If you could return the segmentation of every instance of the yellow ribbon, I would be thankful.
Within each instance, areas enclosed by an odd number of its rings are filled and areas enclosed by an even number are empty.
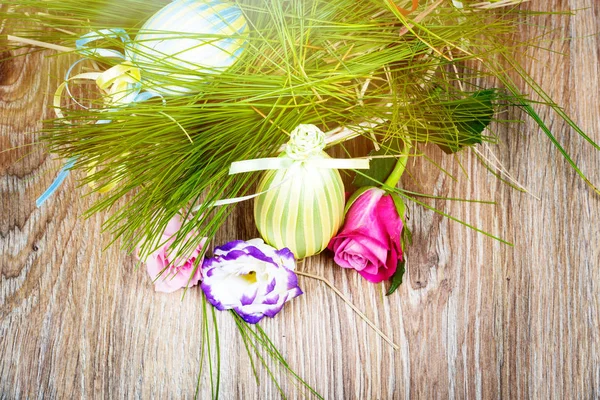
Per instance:
[[[69,82],[77,80],[90,80],[95,81],[98,87],[102,92],[105,105],[109,108],[114,107],[123,106],[132,102],[133,98],[139,93],[139,88],[134,88],[141,83],[141,71],[130,62],[126,61],[103,72],[87,72],[76,75],[67,79],[59,86],[55,92],[53,100],[53,104],[56,116],[60,119],[64,121],[64,115],[61,108],[63,93]]]
[[[109,69],[98,76],[96,82],[99,88],[104,91],[106,102],[108,106],[122,106],[132,102],[127,99],[133,97],[140,91],[132,88],[132,85],[141,85],[141,71],[130,62],[126,61]]]

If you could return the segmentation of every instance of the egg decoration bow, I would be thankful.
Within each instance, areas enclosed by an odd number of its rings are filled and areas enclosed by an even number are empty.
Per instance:
[[[345,198],[343,183],[338,169],[369,169],[369,159],[332,159],[323,151],[325,146],[325,135],[316,125],[300,124],[292,131],[284,152],[278,158],[266,158],[236,162],[231,165],[230,174],[264,170],[265,172],[258,186],[258,193],[255,197],[254,212],[256,226],[265,242],[276,248],[289,248],[299,260],[323,251],[332,237],[336,234],[343,221]]]
[[[244,52],[248,30],[248,24],[240,8],[233,3],[219,0],[176,0],[165,6],[148,19],[133,40],[125,30],[120,28],[101,29],[84,35],[76,41],[76,53],[87,57],[74,62],[67,72],[64,81],[56,90],[53,101],[54,109],[58,119],[66,122],[61,106],[65,92],[76,104],[88,110],[104,112],[134,103],[148,100],[152,98],[194,93],[193,84],[204,80],[207,75],[223,72],[233,65]],[[79,103],[71,94],[69,82],[82,81],[95,81],[102,96],[103,109],[91,109]],[[117,60],[117,64],[104,71],[84,72],[71,77],[74,67],[89,58],[104,61]],[[73,158],[67,161],[54,181],[36,202],[38,208],[57,190],[68,175],[77,160]],[[122,42],[124,52],[110,48],[92,47],[94,43],[110,39]],[[110,123],[111,119],[100,119],[96,123]]]

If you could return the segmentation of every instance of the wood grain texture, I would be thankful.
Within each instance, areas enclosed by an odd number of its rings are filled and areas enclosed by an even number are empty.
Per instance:
[[[499,182],[467,152],[459,156],[468,178],[453,159],[432,148],[429,154],[457,178],[457,182],[424,161],[410,163],[404,186],[442,196],[496,200],[496,206],[434,200],[429,204],[515,243],[511,248],[415,205],[409,205],[414,238],[404,285],[388,299],[383,286],[367,284],[358,275],[335,267],[327,254],[308,260],[303,269],[328,278],[402,347],[395,353],[321,282],[300,278],[306,294],[290,303],[278,317],[261,323],[295,370],[328,399],[489,398],[600,398],[600,199],[579,178],[531,121],[497,128],[505,143],[492,149],[502,164],[539,199],[516,191]],[[81,197],[72,178],[42,209],[35,208],[35,199],[52,180],[59,165],[36,142],[40,118],[49,117],[49,100],[62,69],[42,53],[32,53],[0,65],[0,161],[0,398],[190,398],[195,388],[200,358],[200,290],[191,290],[182,302],[180,294],[155,294],[145,271],[135,269],[134,259],[114,247],[101,251],[108,238],[101,233],[102,214],[86,220],[79,218],[91,201]],[[600,6],[596,0],[533,0],[527,8],[545,10],[582,9],[574,18],[556,15],[540,17],[523,36],[553,30],[551,48],[564,56],[537,49],[521,56],[528,71],[595,141],[600,142],[599,50]],[[263,370],[257,387],[234,323],[226,313],[218,315],[222,347],[222,399],[279,398],[279,394]],[[600,185],[600,155],[545,108],[538,111],[592,181]],[[215,242],[256,236],[250,204],[244,204],[228,221]],[[202,399],[211,396],[207,375],[203,374]],[[284,382],[284,389],[292,399],[300,395],[292,385]],[[526,118],[514,110],[509,118]]]

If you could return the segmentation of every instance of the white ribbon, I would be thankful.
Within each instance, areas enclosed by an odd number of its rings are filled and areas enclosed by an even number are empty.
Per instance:
[[[285,155],[281,157],[272,157],[232,162],[229,171],[229,175],[250,172],[296,168],[305,165],[313,168],[332,169],[368,169],[371,161],[367,158],[339,159],[325,157],[322,152],[326,142],[324,133],[315,125],[301,124],[291,132],[289,141],[286,147]],[[211,206],[219,206],[232,204],[253,199],[274,189],[293,179],[295,173],[292,173],[289,177],[261,192],[250,195],[219,200],[214,202]],[[203,206],[201,204],[192,208],[192,212],[196,212]]]
[[[333,169],[368,169],[370,164],[367,158],[342,159],[324,158],[312,158],[301,161],[282,157],[276,158],[266,158],[233,162],[230,167],[229,175],[239,174],[240,173],[291,168],[293,165],[300,164],[309,165],[314,168]]]

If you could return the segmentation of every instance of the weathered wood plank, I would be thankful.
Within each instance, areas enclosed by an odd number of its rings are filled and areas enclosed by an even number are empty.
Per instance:
[[[467,152],[459,157],[468,179],[454,160],[431,147],[430,154],[457,178],[457,182],[422,160],[410,165],[404,186],[440,196],[496,200],[497,206],[435,200],[429,204],[515,243],[511,248],[412,204],[410,226],[415,234],[405,283],[394,296],[387,298],[383,287],[365,283],[356,274],[336,268],[327,254],[308,260],[303,269],[328,278],[402,347],[395,353],[321,282],[301,278],[306,295],[295,300],[275,319],[261,323],[297,372],[328,398],[599,398],[600,385],[600,199],[577,176],[535,125],[529,121],[498,130],[505,143],[492,149],[501,164],[539,200],[501,184]],[[197,289],[186,296],[155,294],[144,271],[135,269],[135,260],[116,249],[100,250],[108,238],[100,234],[103,214],[83,221],[80,217],[91,201],[80,197],[72,179],[41,209],[35,208],[35,198],[49,185],[59,165],[35,141],[40,119],[50,116],[49,97],[63,68],[39,53],[0,64],[0,185],[0,398],[53,398],[76,397],[176,398],[193,396],[200,361],[201,297]],[[530,72],[594,139],[600,142],[599,63],[600,39],[591,35],[600,31],[600,5],[594,0],[534,0],[526,7],[544,10],[584,9],[574,17],[546,16],[522,35],[554,30],[550,47],[565,54],[564,58],[539,49],[521,56]],[[222,398],[264,398],[279,397],[264,370],[260,373],[261,385],[257,388],[242,344],[230,316],[218,314],[222,352]],[[600,183],[600,155],[546,109],[539,112],[593,182]],[[229,220],[216,241],[255,237],[250,204],[243,204]],[[208,398],[211,388],[204,373],[202,392]],[[285,391],[296,397],[293,386],[284,383]],[[515,111],[509,118],[524,118]]]

